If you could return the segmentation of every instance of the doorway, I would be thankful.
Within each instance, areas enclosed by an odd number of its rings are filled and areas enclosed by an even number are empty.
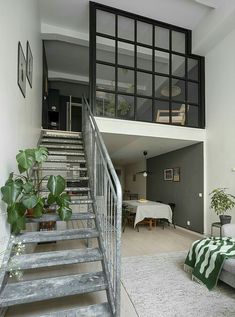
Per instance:
[[[78,103],[67,102],[67,121],[66,130],[68,131],[81,132],[82,130],[82,104]]]

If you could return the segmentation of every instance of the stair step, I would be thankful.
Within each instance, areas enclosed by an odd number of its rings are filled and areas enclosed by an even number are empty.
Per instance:
[[[51,163],[62,163],[66,164],[77,163],[86,163],[86,160],[84,159],[73,160],[73,159],[68,160],[60,159],[56,158],[58,159],[54,159],[48,158],[46,162]]]
[[[61,221],[60,217],[56,214],[50,213],[45,213],[47,214],[43,214],[43,216],[38,218],[30,217],[27,218],[27,223],[33,223],[46,222],[57,221]],[[91,212],[81,212],[77,213],[73,213],[70,219],[70,221],[77,220],[86,220],[93,219],[95,218],[95,214]]]
[[[68,187],[63,191],[68,192],[78,192],[76,193],[86,192],[90,191],[90,188],[88,187]],[[46,188],[42,188],[44,189],[40,190],[40,192],[48,192],[50,191]]]
[[[113,316],[109,307],[108,303],[104,303],[100,304],[92,305],[86,307],[82,307],[66,310],[64,311],[51,313],[38,316],[39,317],[87,317],[111,317]]]
[[[40,268],[47,267],[63,265],[75,264],[89,262],[101,261],[103,257],[101,251],[97,248],[89,248],[85,249],[78,249],[66,250],[47,252],[34,253],[30,254],[16,255],[12,257],[8,265],[7,271],[16,270],[20,269],[23,270]]]
[[[83,141],[81,139],[75,140],[77,139],[69,139],[53,138],[46,138],[44,137],[41,141],[41,143],[43,143],[44,147],[45,146],[47,145],[44,145],[44,143],[50,143],[67,144],[75,144],[80,145],[78,144],[83,144]]]
[[[67,181],[65,182],[77,183],[81,181],[88,180],[89,180],[89,177],[85,176],[87,177],[84,177],[76,176],[76,178],[65,178],[65,177],[63,178]],[[46,175],[48,176],[44,176],[46,177],[40,180],[40,181],[45,182],[47,182],[49,177],[51,176]]]
[[[86,154],[83,152],[79,152],[63,151],[50,151],[49,149],[49,156],[53,156],[51,155],[56,156],[83,156]]]
[[[71,202],[70,200],[69,205],[84,205],[93,204],[93,200],[85,198],[86,199],[82,198],[77,198],[79,199],[71,199]],[[52,210],[52,211],[57,209],[57,205],[55,204],[50,206],[50,210]]]
[[[43,137],[60,138],[68,138],[75,139],[82,138],[82,133],[80,132],[67,131],[59,130],[51,130],[43,129],[42,132]]]
[[[48,171],[57,171],[55,170],[62,171],[87,171],[87,168],[86,167],[82,167],[82,168],[78,166],[76,167],[59,166],[55,167],[34,167],[33,170]]]
[[[97,238],[99,235],[98,231],[94,229],[90,229],[86,228],[87,229],[71,229],[56,231],[58,230],[52,231],[46,231],[28,232],[21,234],[17,235],[15,238],[15,242],[16,244],[20,242],[25,243],[23,244],[32,243],[48,242],[55,241],[71,240],[80,239]]]
[[[73,275],[34,280],[32,281],[27,281],[9,284],[7,284],[0,297],[0,303],[2,307],[4,307],[33,302],[65,297],[66,296],[76,295],[104,290],[107,288],[107,283],[105,280],[104,274],[101,272],[94,273],[78,274]]]
[[[51,144],[49,144],[43,147],[46,147],[48,149],[58,149],[73,150],[82,150],[83,148],[83,146],[81,145],[63,145],[57,144],[59,145],[55,144],[57,145]]]
[[[89,199],[72,199],[70,202],[71,205],[75,205],[88,204],[93,204],[93,200]]]

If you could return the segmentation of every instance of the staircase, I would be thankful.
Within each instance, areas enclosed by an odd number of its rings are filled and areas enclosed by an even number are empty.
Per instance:
[[[71,219],[67,223],[61,222],[56,213],[46,213],[40,218],[28,218],[27,221],[30,226],[37,227],[39,223],[56,222],[56,230],[46,231],[28,231],[12,238],[4,259],[2,274],[0,274],[0,283],[1,287],[0,300],[1,307],[0,316],[4,316],[8,307],[60,298],[64,300],[70,296],[93,293],[102,291],[106,292],[106,301],[99,303],[92,303],[86,307],[78,305],[74,308],[37,315],[37,316],[68,317],[87,316],[91,317],[120,316],[120,269],[121,195],[120,185],[87,102],[85,100],[83,111],[83,133],[47,130],[41,130],[40,145],[47,148],[49,152],[48,160],[39,168],[41,178],[49,174],[61,175],[66,179],[67,185],[65,190],[71,197],[71,204],[73,212]],[[36,246],[35,252],[19,255],[13,255],[9,250],[19,243]],[[8,275],[12,271],[20,269],[26,274],[26,280],[12,282]],[[81,265],[93,268],[89,272],[79,273],[69,272],[70,265]],[[45,278],[38,278],[38,273],[42,269],[50,269],[50,275]],[[46,243],[46,247],[56,246],[56,250],[40,252],[41,243]],[[60,247],[65,242],[72,245],[71,249]],[[43,180],[41,191],[46,193],[45,180]],[[67,274],[56,274],[61,272],[61,265]],[[30,272],[29,277],[26,272]]]

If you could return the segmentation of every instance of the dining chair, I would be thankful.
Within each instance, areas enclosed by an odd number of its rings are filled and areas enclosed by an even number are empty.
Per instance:
[[[172,224],[175,230],[176,226],[175,228],[175,223],[174,212],[176,204],[171,202],[167,204],[171,207],[172,213]],[[160,223],[162,224],[162,229],[166,228],[165,227],[165,223],[169,224],[167,225],[170,226],[170,221],[169,223],[168,219],[162,219],[164,218],[160,219]]]
[[[133,227],[134,229],[135,217],[137,215],[133,212],[132,211],[130,207],[124,204],[123,203],[122,210],[122,232],[124,233],[127,223],[130,223]],[[139,227],[137,223],[136,227],[138,232],[139,232]]]
[[[182,104],[180,108],[178,109],[173,109],[171,110],[171,114],[172,124],[184,125],[185,123],[185,108],[186,110],[185,104]],[[161,123],[169,123],[169,118],[170,110],[163,109],[159,109],[157,112],[156,122]],[[187,108],[187,112],[189,109],[189,105]]]

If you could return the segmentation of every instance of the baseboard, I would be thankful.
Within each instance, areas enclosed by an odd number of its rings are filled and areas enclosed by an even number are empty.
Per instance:
[[[177,225],[176,224],[176,228],[188,233],[195,235],[198,237],[203,238],[205,238],[205,235],[191,230],[187,229],[183,227],[181,227]]]

